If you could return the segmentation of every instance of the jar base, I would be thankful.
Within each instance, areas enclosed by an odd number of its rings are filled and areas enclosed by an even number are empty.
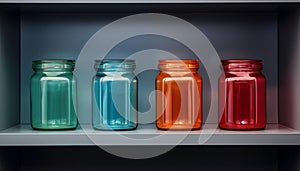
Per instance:
[[[113,125],[111,126],[94,126],[92,127],[96,130],[103,131],[124,131],[133,130],[137,129],[137,125],[135,126],[125,126],[127,127],[118,125],[117,126]]]
[[[228,124],[219,124],[219,128],[225,130],[234,130],[239,131],[237,130],[245,131],[250,130],[248,131],[255,130],[264,130],[266,126],[267,125],[244,125]]]
[[[54,130],[52,131],[61,130],[75,130],[77,127],[77,125],[73,126],[75,125],[69,126],[70,125],[66,126],[65,125],[63,126],[35,126],[31,125],[32,129],[37,130],[46,130],[44,131],[50,130],[48,131]]]
[[[157,129],[161,130],[165,130],[165,131],[169,130],[180,131],[196,130],[200,130],[201,128],[201,124],[191,125],[178,125],[172,124],[174,125],[156,125]]]

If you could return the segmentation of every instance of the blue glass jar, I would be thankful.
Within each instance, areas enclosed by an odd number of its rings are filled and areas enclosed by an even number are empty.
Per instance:
[[[97,71],[97,73],[93,80],[93,93],[92,97],[93,105],[93,126],[95,129],[106,130],[131,130],[137,128],[137,86],[138,82],[136,77],[133,72],[136,67],[135,60],[130,60],[113,59],[109,60],[95,60],[95,68]]]
[[[74,129],[77,127],[78,123],[76,115],[76,79],[73,73],[75,62],[74,60],[37,60],[32,62],[32,67],[35,72],[34,73],[31,78],[30,85],[31,118],[31,125],[33,129],[52,130]]]

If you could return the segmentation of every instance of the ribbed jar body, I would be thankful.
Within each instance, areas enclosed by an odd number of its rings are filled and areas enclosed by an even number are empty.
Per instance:
[[[224,69],[224,75],[221,75],[219,79],[219,127],[222,129],[232,129],[243,130],[260,129],[264,129],[266,125],[266,80],[264,76],[261,72],[263,65],[261,60],[223,60],[222,65]]]
[[[32,62],[32,67],[34,71],[35,71],[31,78],[30,85],[31,116],[31,125],[33,129],[57,130],[64,129],[76,129],[78,123],[76,113],[77,100],[76,99],[76,79],[73,73],[74,68],[75,64],[73,60],[37,60]]]
[[[160,60],[158,67],[160,70],[160,72],[156,78],[156,119],[156,125],[158,129],[166,130],[170,129],[179,130],[185,130],[200,129],[202,124],[202,79],[197,71],[199,68],[199,60]]]
[[[135,60],[126,60],[112,59],[110,60],[97,60],[95,63],[95,68],[97,71],[96,75],[93,80],[93,91],[92,95],[93,107],[93,126],[95,129],[106,130],[129,130],[136,129],[138,124],[137,107],[137,86],[138,82],[136,77],[133,72],[136,67]]]

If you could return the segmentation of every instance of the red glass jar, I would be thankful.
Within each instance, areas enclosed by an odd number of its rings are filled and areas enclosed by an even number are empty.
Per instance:
[[[261,72],[263,65],[261,60],[222,60],[222,64],[224,71],[224,75],[221,75],[219,79],[219,127],[222,129],[232,129],[243,130],[260,129],[264,129],[266,125],[266,80],[264,76]]]
[[[202,124],[202,79],[197,71],[199,68],[199,60],[159,60],[158,68],[160,69],[160,72],[156,78],[156,110],[157,116],[156,125],[158,129],[166,130],[170,129],[177,130],[187,130],[200,129]]]

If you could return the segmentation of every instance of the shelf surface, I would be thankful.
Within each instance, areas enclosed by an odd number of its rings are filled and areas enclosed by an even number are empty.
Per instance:
[[[300,2],[299,0],[86,0],[88,1],[80,0],[0,0],[0,3],[275,3],[283,3]]]
[[[111,146],[144,145],[300,145],[300,131],[288,128],[282,125],[276,124],[269,124],[265,130],[253,131],[235,131],[219,130],[216,124],[205,124],[201,130],[193,131],[161,131],[156,129],[154,125],[140,125],[137,130],[131,131],[103,131],[95,130],[89,125],[84,125],[76,130],[68,131],[37,131],[31,129],[30,125],[18,125],[2,131],[0,133],[0,146],[67,146],[71,145],[86,146],[92,146],[96,145]]]

